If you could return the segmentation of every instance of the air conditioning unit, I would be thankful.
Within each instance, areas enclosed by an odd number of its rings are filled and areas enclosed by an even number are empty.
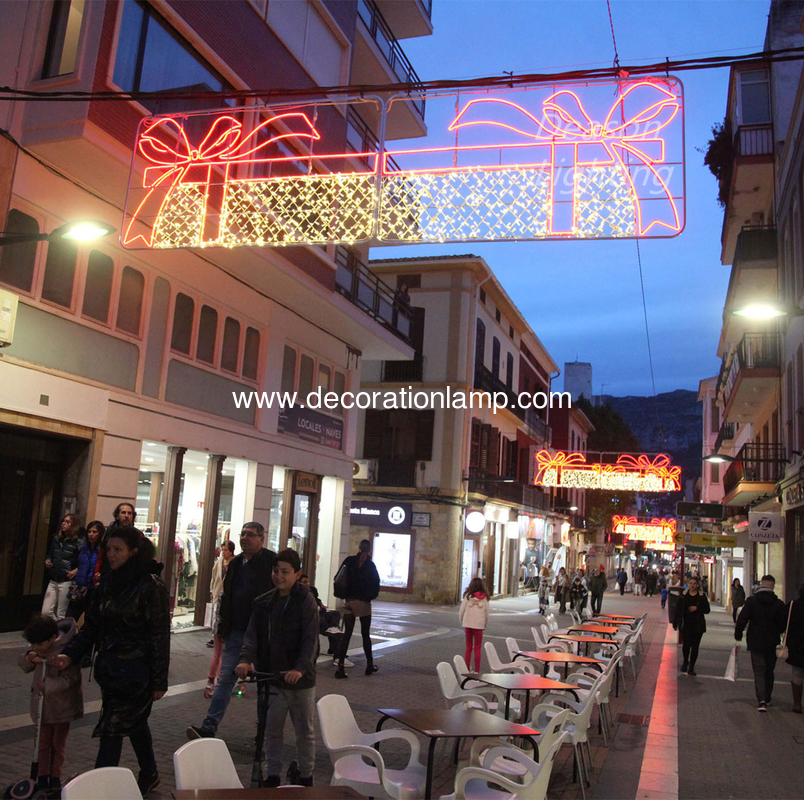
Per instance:
[[[362,481],[370,483],[375,483],[376,477],[376,469],[377,463],[376,459],[363,459],[354,461],[353,470],[353,481]]]

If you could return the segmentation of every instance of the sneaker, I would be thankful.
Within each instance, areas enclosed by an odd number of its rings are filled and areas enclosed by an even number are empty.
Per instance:
[[[689,669],[687,673],[690,676],[697,676],[697,674],[693,669]]]
[[[203,738],[214,738],[216,732],[202,726],[199,727],[195,726],[187,726],[186,733],[187,737],[191,740]]]
[[[347,679],[348,677],[344,669],[339,667],[334,675],[335,679]]]
[[[150,792],[160,784],[160,779],[158,773],[155,772],[150,775],[143,775],[141,772],[138,778],[137,783],[143,798],[146,798]]]
[[[767,712],[767,703],[763,702],[759,702],[757,710],[760,712]]]
[[[214,646],[214,639],[212,639],[206,642],[206,647],[211,648],[215,647]]]
[[[275,788],[280,786],[281,780],[280,775],[270,775],[262,782],[262,786],[266,788]]]

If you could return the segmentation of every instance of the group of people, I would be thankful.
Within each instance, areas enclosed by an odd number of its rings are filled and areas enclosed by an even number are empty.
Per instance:
[[[591,595],[591,607],[592,613],[600,613],[602,606],[603,595],[608,587],[608,580],[605,573],[605,567],[601,565],[598,569],[592,570],[588,578],[583,568],[577,569],[571,576],[564,567],[560,568],[553,585],[553,592],[555,600],[559,605],[559,613],[565,613],[568,605],[580,614],[586,608]]]

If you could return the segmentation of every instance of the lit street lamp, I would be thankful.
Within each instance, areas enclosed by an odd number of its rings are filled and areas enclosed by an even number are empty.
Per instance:
[[[0,236],[0,246],[15,244],[62,239],[78,242],[85,242],[92,241],[115,232],[115,228],[103,222],[92,220],[77,220],[58,227],[50,233],[24,233],[1,231]]]
[[[781,317],[794,317],[804,315],[804,310],[794,305],[786,303],[776,303],[769,302],[765,303],[753,303],[737,308],[732,308],[730,312],[734,315],[755,320],[764,320],[775,319]]]
[[[703,457],[703,461],[710,463],[718,464],[725,463],[730,463],[736,460],[735,457],[723,454],[713,453]]]

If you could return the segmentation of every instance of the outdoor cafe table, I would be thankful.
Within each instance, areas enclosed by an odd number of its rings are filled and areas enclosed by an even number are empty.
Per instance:
[[[607,619],[618,622],[623,620],[624,624],[634,624],[639,618],[634,616],[610,614],[598,614],[593,617],[593,620],[602,622]]]
[[[569,628],[568,633],[578,633],[581,635],[586,635],[586,633],[590,633],[608,637],[611,639],[620,627],[600,625],[577,625]]]
[[[362,800],[362,796],[351,787],[345,786],[322,785],[311,787],[292,786],[269,788],[237,788],[182,790],[174,790],[171,795],[176,800]]]
[[[377,709],[382,716],[377,725],[377,732],[381,729],[386,720],[392,719],[429,738],[425,792],[425,800],[430,800],[432,791],[433,755],[437,739],[446,738],[506,737],[519,736],[528,739],[533,747],[538,760],[538,746],[532,737],[540,735],[540,732],[528,726],[517,724],[477,709],[457,708],[445,709],[437,708],[425,709]]]
[[[565,677],[566,679],[570,664],[578,664],[591,665],[598,668],[602,671],[604,665],[599,661],[591,657],[583,656],[572,653],[567,653],[548,651],[518,651],[514,656],[514,661],[518,658],[522,658],[534,661],[540,661],[543,665],[543,676],[547,677],[549,666],[553,663],[564,663],[565,667]]]
[[[544,690],[551,691],[568,691],[572,693],[576,701],[578,701],[577,686],[535,675],[516,673],[486,673],[482,674],[472,673],[463,673],[463,685],[469,680],[475,680],[505,690],[506,695],[505,715],[507,719],[510,708],[510,699],[513,691],[526,691],[526,702],[524,718],[527,719],[529,715],[529,705],[530,691]]]
[[[585,654],[588,655],[588,648],[589,644],[607,644],[609,645],[613,643],[611,639],[598,636],[587,636],[568,634],[556,634],[554,633],[549,636],[548,642],[554,639],[576,643],[580,646],[580,644],[584,644],[585,648]]]

